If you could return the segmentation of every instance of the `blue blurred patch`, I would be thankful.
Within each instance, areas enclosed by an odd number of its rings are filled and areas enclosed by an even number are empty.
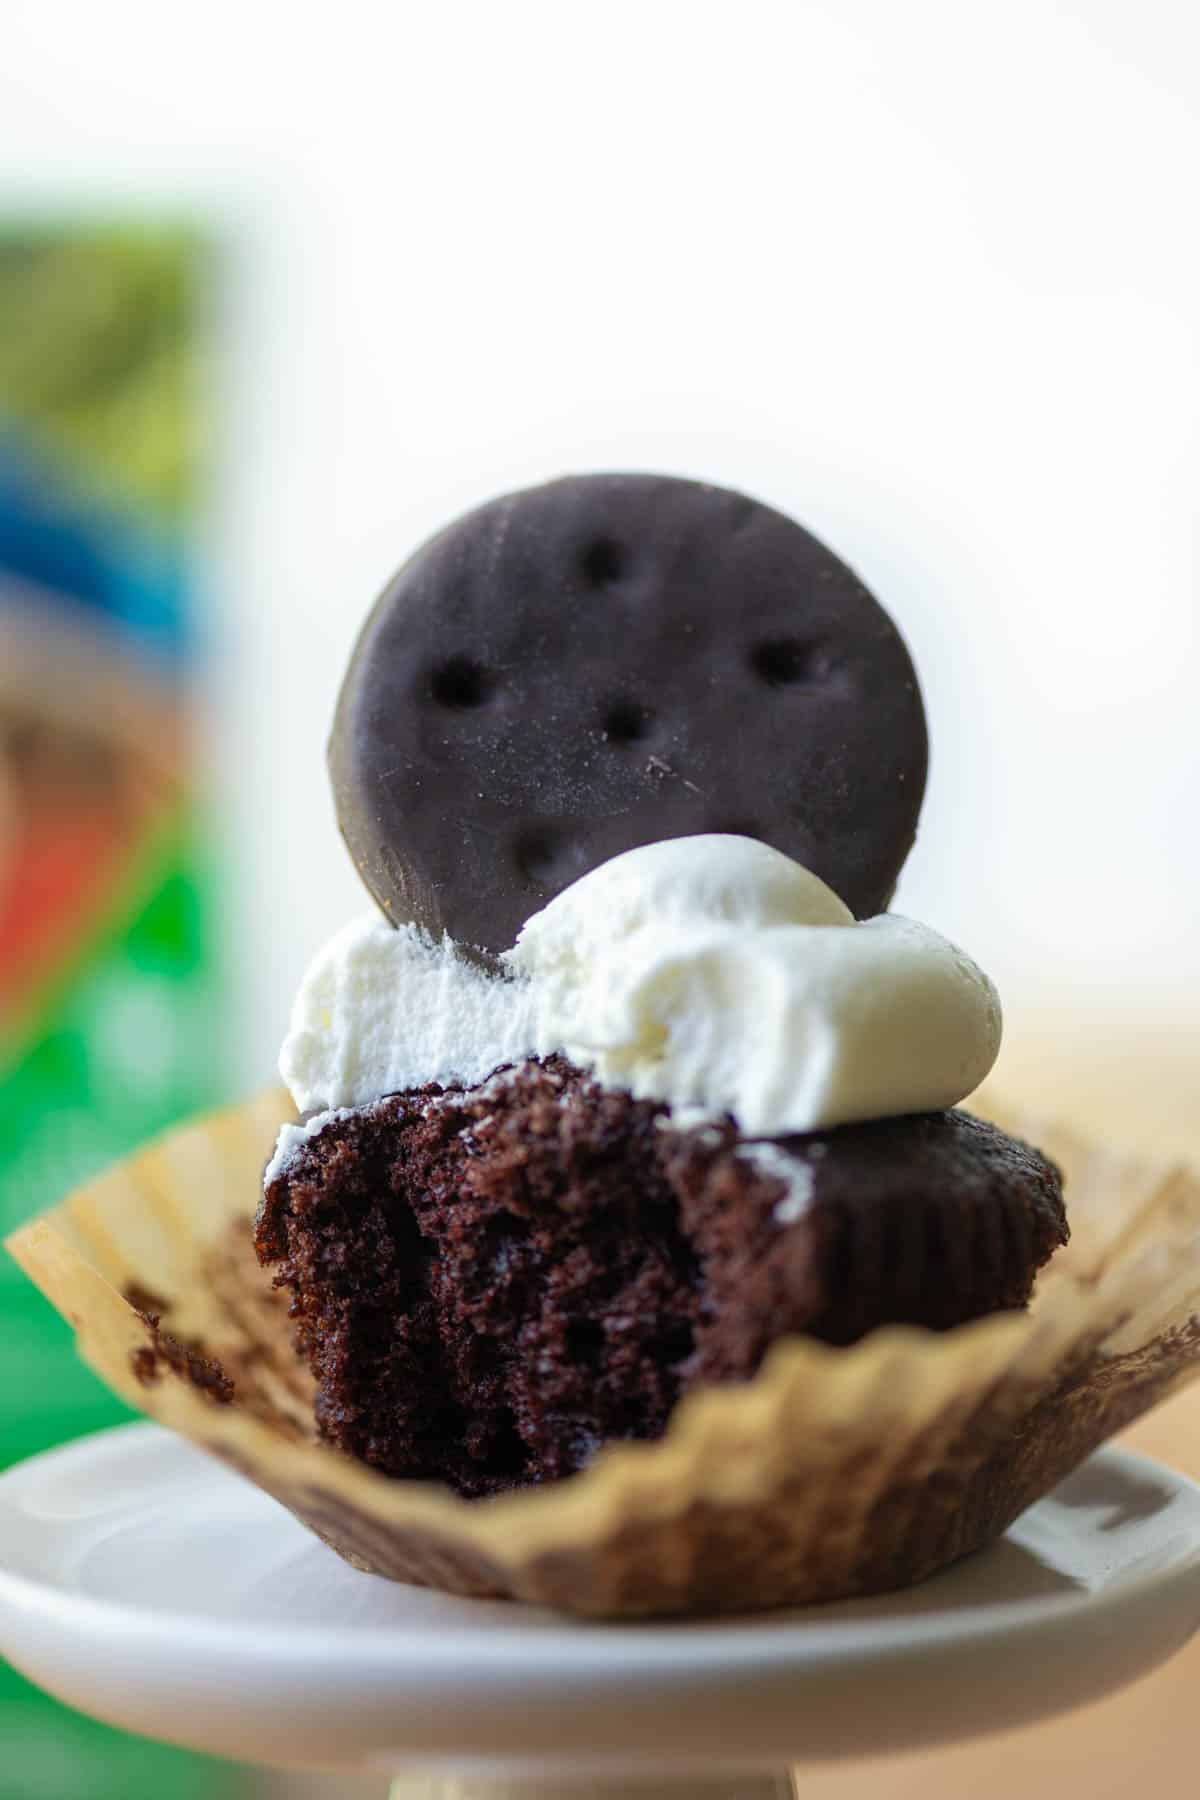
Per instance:
[[[20,434],[0,421],[0,604],[5,574],[36,586],[62,617],[76,610],[84,620],[107,622],[127,640],[129,650],[175,672],[194,655],[192,573],[189,548],[182,533],[165,522],[151,522],[74,490],[33,453]]]

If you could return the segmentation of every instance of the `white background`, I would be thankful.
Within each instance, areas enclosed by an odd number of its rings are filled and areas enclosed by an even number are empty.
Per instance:
[[[321,755],[341,667],[366,604],[409,547],[453,513],[501,489],[563,470],[631,466],[702,475],[750,490],[803,518],[854,564],[899,619],[918,660],[931,718],[934,760],[923,830],[897,903],[960,939],[1002,983],[1014,1056],[1039,1077],[1105,1094],[1192,1092],[1200,995],[1200,761],[1197,536],[1200,303],[1200,16],[1187,0],[735,3],[354,5],[244,4],[8,3],[0,72],[0,204],[199,201],[229,241],[225,480],[214,571],[224,643],[218,694],[223,808],[239,851],[227,914],[241,1009],[235,1086],[266,1077],[300,967],[321,938],[362,902],[333,828]]]

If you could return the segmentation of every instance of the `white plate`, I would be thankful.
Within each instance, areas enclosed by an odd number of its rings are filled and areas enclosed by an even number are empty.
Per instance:
[[[151,1426],[135,1424],[42,1456],[0,1478],[0,1649],[34,1680],[77,1707],[142,1733],[249,1760],[392,1770],[409,1763],[590,1768],[755,1767],[945,1741],[1041,1717],[1090,1700],[1149,1670],[1182,1645],[1200,1625],[1200,1490],[1181,1477],[1135,1456],[1106,1450],[1025,1515],[1000,1544],[906,1593],[818,1609],[698,1622],[597,1626],[503,1603],[460,1600],[354,1572],[262,1493],[180,1440]]]

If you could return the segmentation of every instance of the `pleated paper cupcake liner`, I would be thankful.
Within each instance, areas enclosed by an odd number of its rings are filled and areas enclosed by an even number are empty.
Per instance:
[[[684,1397],[660,1442],[609,1446],[586,1472],[561,1482],[472,1503],[430,1484],[385,1478],[316,1441],[311,1378],[293,1351],[284,1303],[255,1261],[249,1237],[264,1165],[288,1103],[277,1092],[172,1134],[98,1180],[12,1238],[9,1250],[75,1329],[83,1359],[128,1402],[243,1472],[358,1568],[467,1595],[506,1596],[588,1616],[694,1614],[826,1601],[908,1585],[991,1540],[1105,1440],[1200,1371],[1200,1180],[1193,1174],[1087,1145],[1053,1123],[992,1106],[989,1115],[1045,1150],[1064,1168],[1073,1241],[1048,1267],[1027,1314],[997,1316],[940,1334],[890,1327],[847,1349],[794,1338],[776,1345],[755,1380]]]

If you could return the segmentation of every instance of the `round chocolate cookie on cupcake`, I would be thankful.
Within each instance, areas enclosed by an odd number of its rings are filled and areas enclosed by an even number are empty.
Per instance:
[[[926,773],[925,716],[902,638],[857,577],[804,529],[751,499],[700,483],[637,475],[569,478],[491,503],[443,531],[404,566],[367,620],[342,691],[329,754],[340,825],[381,913],[351,924],[319,954],[300,988],[280,1066],[304,1122],[282,1130],[257,1219],[257,1252],[291,1291],[298,1346],[316,1381],[318,1426],[325,1440],[389,1475],[438,1480],[471,1497],[572,1474],[609,1441],[658,1438],[685,1392],[753,1377],[773,1343],[801,1333],[844,1346],[889,1323],[941,1329],[1027,1303],[1038,1270],[1067,1236],[1058,1171],[1033,1148],[956,1109],[992,1067],[1001,1034],[996,991],[970,959],[930,929],[884,911],[915,833]]]

